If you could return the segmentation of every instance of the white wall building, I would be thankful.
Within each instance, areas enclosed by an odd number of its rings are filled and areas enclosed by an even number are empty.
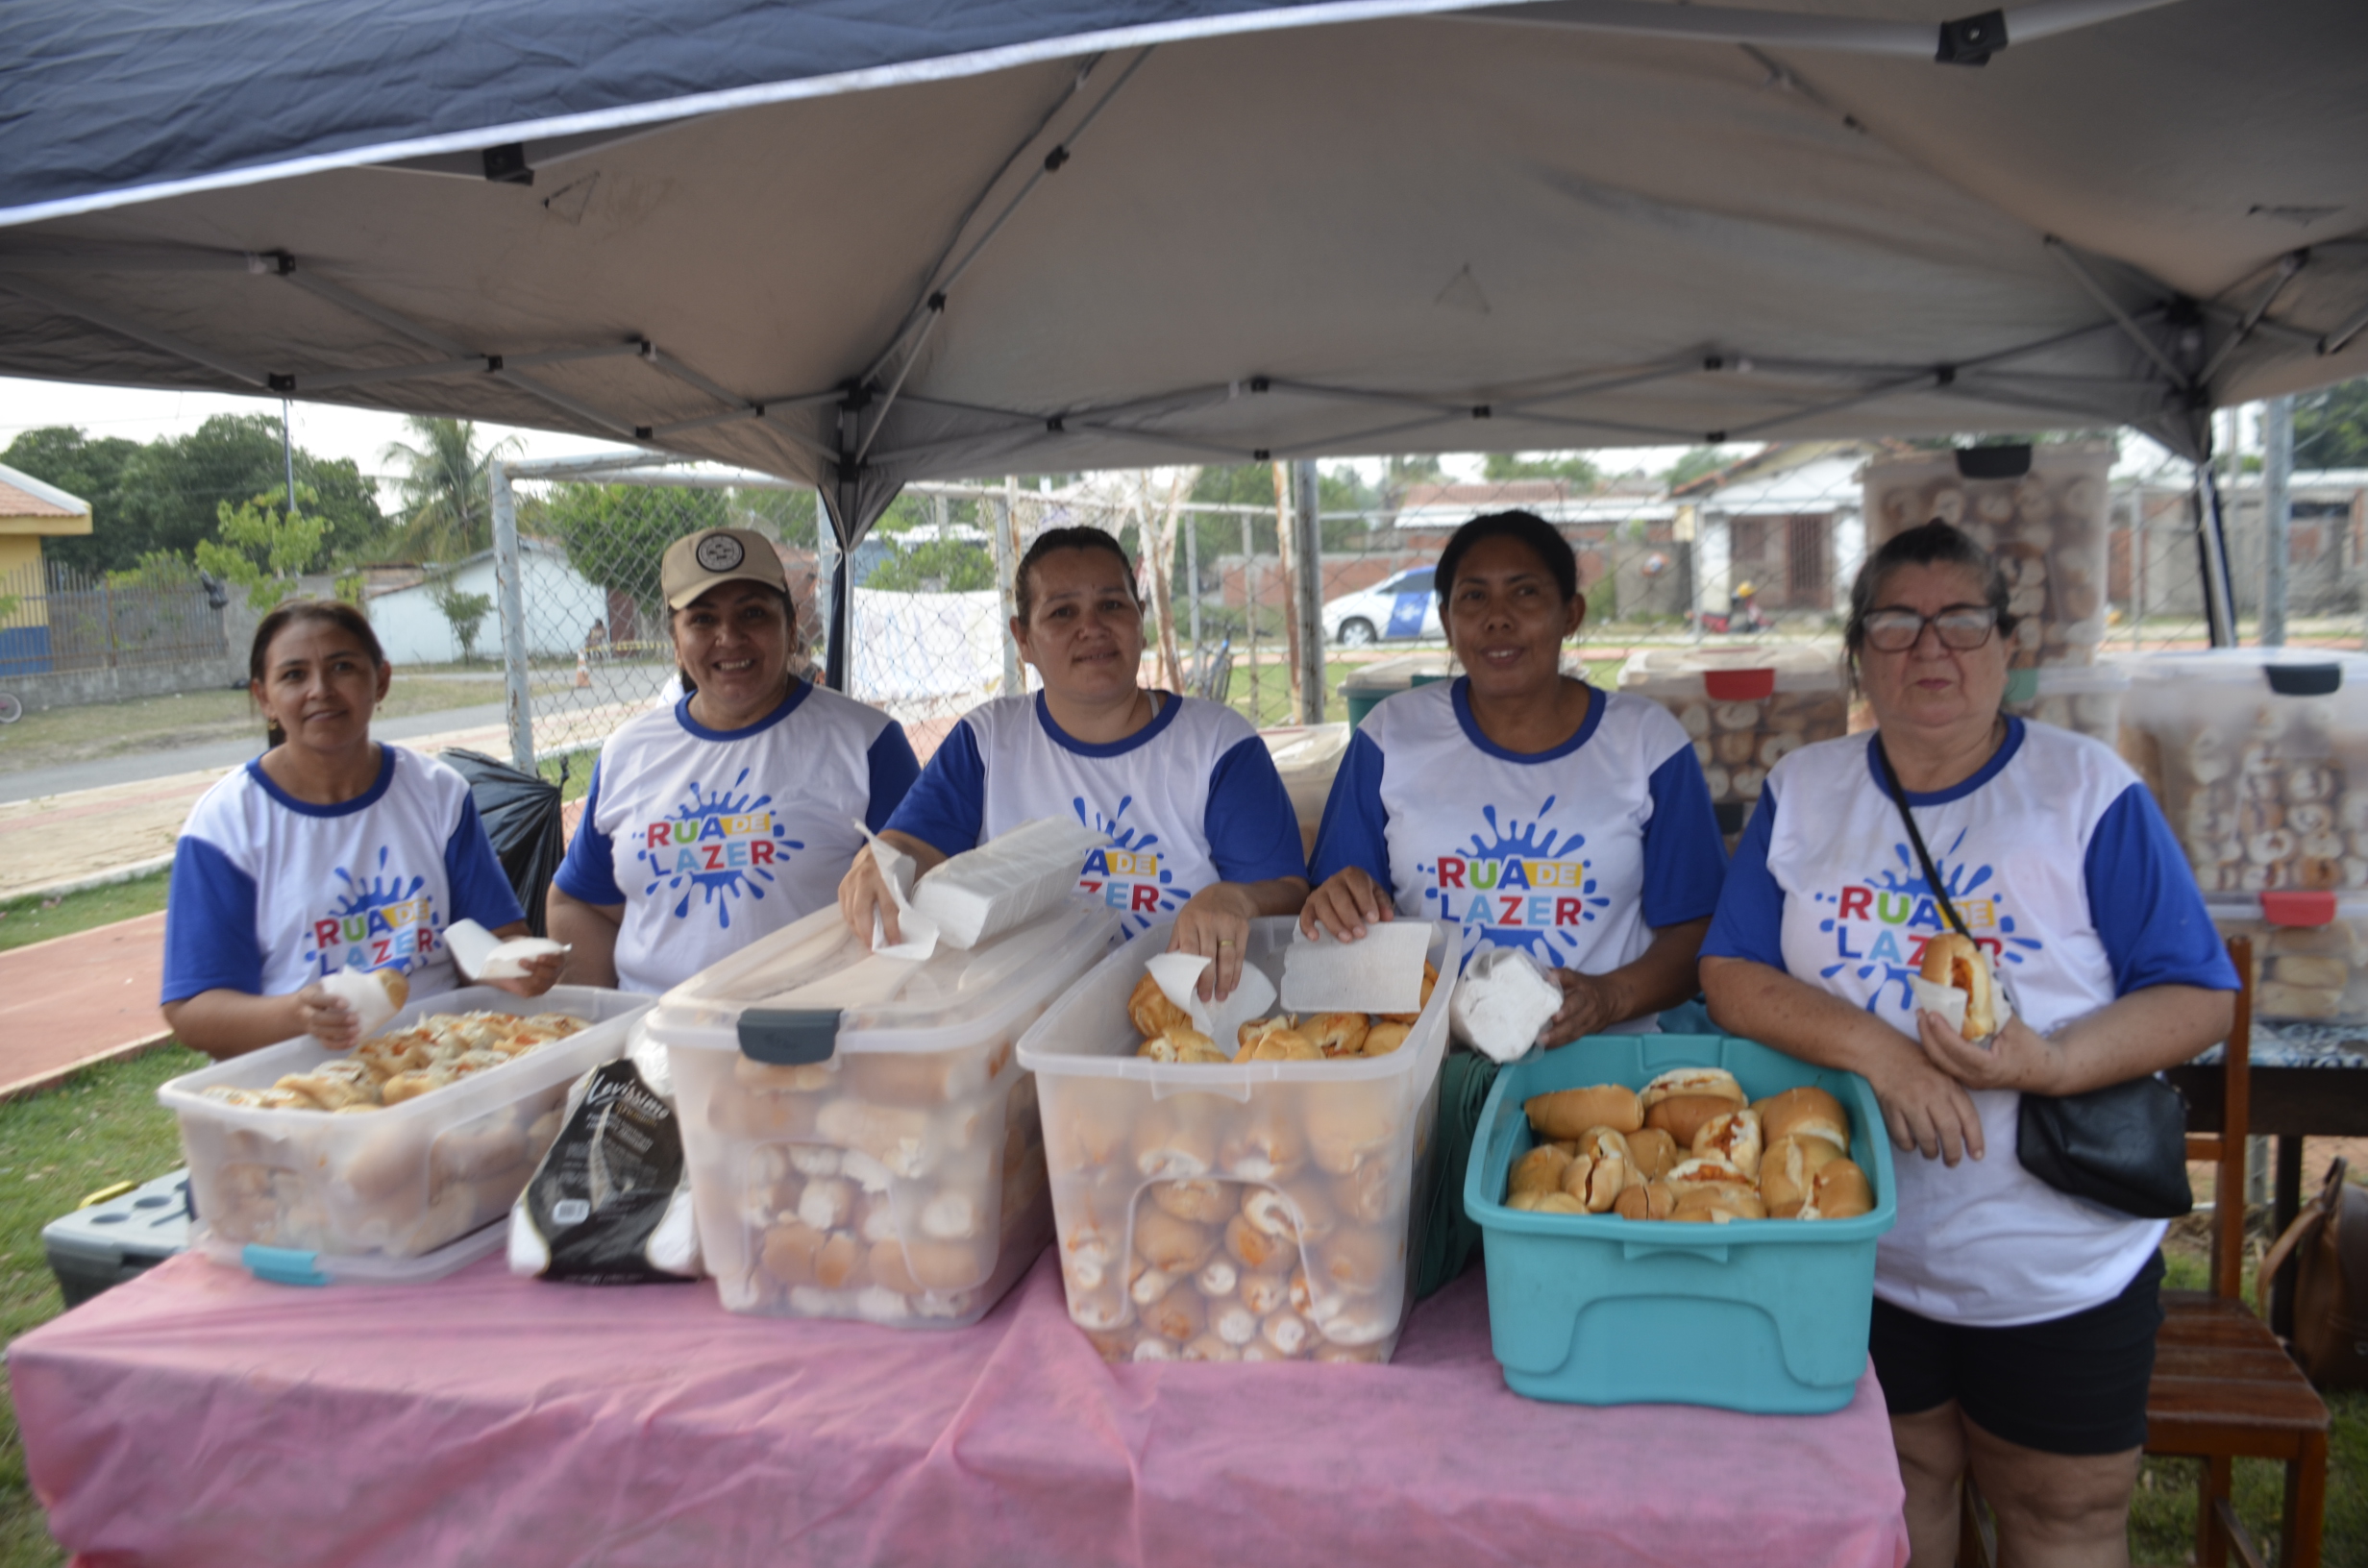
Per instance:
[[[396,664],[454,663],[462,657],[460,644],[435,600],[447,586],[462,595],[481,595],[494,602],[478,630],[475,651],[479,660],[499,661],[502,636],[498,587],[491,551],[434,571],[421,583],[370,596],[365,607],[389,662]],[[520,540],[523,601],[531,608],[526,619],[530,656],[567,656],[579,650],[596,622],[604,622],[608,614],[606,593],[575,571],[561,547],[534,539]]]

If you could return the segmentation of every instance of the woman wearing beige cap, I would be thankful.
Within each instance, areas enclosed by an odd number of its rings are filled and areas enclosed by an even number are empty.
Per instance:
[[[863,843],[852,823],[882,827],[920,771],[901,727],[880,712],[798,677],[790,668],[797,614],[773,543],[752,530],[716,527],[676,540],[663,557],[662,585],[684,698],[626,723],[603,747],[579,828],[549,898],[551,935],[574,945],[571,979],[653,993],[665,991],[763,935],[833,901],[841,873]]]

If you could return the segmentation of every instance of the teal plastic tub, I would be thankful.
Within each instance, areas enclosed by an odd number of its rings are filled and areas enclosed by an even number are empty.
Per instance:
[[[1509,1386],[1528,1398],[1582,1404],[1678,1403],[1763,1413],[1821,1413],[1846,1406],[1866,1362],[1876,1245],[1897,1212],[1891,1151],[1873,1091],[1857,1074],[1813,1066],[1755,1042],[1729,1036],[1596,1036],[1505,1067],[1485,1103],[1464,1192],[1467,1211],[1483,1231],[1492,1346]],[[1726,1066],[1754,1100],[1804,1084],[1821,1086],[1843,1103],[1851,1116],[1852,1157],[1868,1175],[1877,1205],[1869,1214],[1840,1220],[1763,1220],[1713,1225],[1509,1210],[1501,1200],[1511,1164],[1534,1144],[1522,1105],[1535,1094],[1614,1081],[1637,1089],[1671,1067]]]

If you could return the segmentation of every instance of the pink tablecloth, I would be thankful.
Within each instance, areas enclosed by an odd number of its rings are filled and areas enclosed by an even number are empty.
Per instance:
[[[185,1256],[15,1341],[8,1357],[32,1480],[59,1538],[89,1563],[423,1564],[1122,1563],[1380,1565],[1816,1563],[1895,1568],[1907,1558],[1901,1490],[1879,1391],[1869,1375],[1847,1409],[1827,1417],[1751,1417],[1673,1406],[1600,1409],[1532,1403],[1505,1390],[1489,1348],[1485,1296],[1477,1271],[1417,1310],[1393,1365],[1103,1365],[1068,1321],[1048,1257],[984,1323],[948,1335],[730,1316],[706,1286],[586,1289],[512,1280],[496,1258],[429,1287],[304,1289],[268,1286]]]

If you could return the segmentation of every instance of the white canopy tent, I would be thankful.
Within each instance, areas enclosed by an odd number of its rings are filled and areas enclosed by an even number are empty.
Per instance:
[[[705,0],[664,8],[507,0],[393,9],[332,0],[263,10],[210,0],[161,12],[126,0],[33,0],[12,10],[0,134],[0,372],[127,384],[252,390],[599,433],[818,484],[850,545],[907,481],[944,476],[1362,453],[2132,425],[2191,457],[2208,449],[2211,408],[2368,373],[2368,9],[2352,0],[2054,0],[1952,21],[1956,0],[1549,1],[1476,9],[1426,0],[1248,5],[1219,0],[879,0],[862,7]]]

